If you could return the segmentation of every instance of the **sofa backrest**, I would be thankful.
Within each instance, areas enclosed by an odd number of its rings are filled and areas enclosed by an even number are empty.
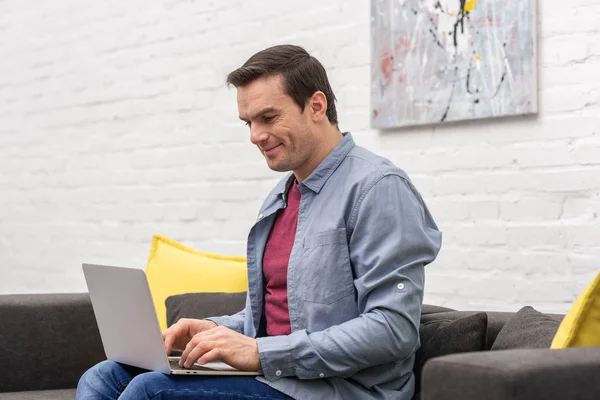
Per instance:
[[[88,293],[74,294],[40,294],[0,295],[0,366],[0,392],[74,388],[82,374],[93,365],[106,358]]]

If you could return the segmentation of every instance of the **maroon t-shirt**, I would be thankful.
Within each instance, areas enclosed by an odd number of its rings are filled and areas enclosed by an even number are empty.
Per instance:
[[[289,189],[287,207],[279,211],[266,244],[263,259],[263,272],[265,280],[265,303],[266,331],[269,336],[287,335],[291,333],[288,305],[287,290],[287,274],[289,260],[295,238],[301,194],[295,182]]]

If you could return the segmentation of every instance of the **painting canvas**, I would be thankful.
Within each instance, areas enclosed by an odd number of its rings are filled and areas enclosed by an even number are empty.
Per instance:
[[[523,115],[537,112],[536,40],[536,0],[507,1],[503,0],[371,0],[372,64],[372,127],[384,128],[513,115]]]

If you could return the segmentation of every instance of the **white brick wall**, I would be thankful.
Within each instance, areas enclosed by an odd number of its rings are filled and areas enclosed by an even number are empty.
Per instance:
[[[389,157],[409,173],[427,201],[446,237],[439,259],[427,268],[426,301],[458,308],[515,310],[528,303],[546,311],[564,312],[600,266],[600,7],[598,0],[539,1],[540,112],[538,117],[501,119],[380,133],[369,128],[370,65],[369,4],[364,0],[306,1],[106,1],[102,2],[9,0],[0,3],[0,293],[85,291],[80,262],[89,261],[144,267],[152,234],[162,233],[208,251],[243,254],[246,234],[262,199],[279,176],[269,171],[236,116],[235,91],[226,89],[224,76],[257,50],[281,42],[301,44],[324,62],[337,95],[341,128],[352,131],[360,144]]]

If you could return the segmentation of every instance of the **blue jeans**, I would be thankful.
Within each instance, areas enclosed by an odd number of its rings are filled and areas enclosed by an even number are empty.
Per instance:
[[[151,372],[111,361],[103,361],[85,372],[78,383],[76,400],[106,400],[119,399],[123,400],[166,399],[195,399],[246,400],[291,399],[291,398],[250,376],[186,376],[168,375],[158,372]]]

